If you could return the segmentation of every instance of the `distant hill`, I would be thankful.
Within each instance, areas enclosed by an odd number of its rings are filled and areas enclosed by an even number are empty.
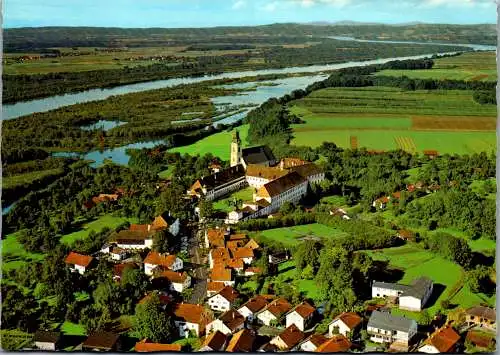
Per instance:
[[[175,28],[115,28],[93,27],[49,27],[4,29],[4,52],[36,50],[59,47],[150,47],[207,43],[270,44],[302,43],[312,36],[318,38],[329,36],[346,36],[363,39],[409,40],[431,42],[474,43],[495,45],[497,39],[496,24],[462,25],[414,23],[393,25],[357,22],[353,21],[341,21],[335,23],[319,22],[312,24],[283,23],[249,27]]]

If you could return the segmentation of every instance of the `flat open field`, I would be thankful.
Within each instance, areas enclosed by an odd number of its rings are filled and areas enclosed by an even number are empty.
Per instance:
[[[193,144],[186,146],[174,148],[169,151],[174,152],[178,152],[182,154],[198,155],[203,155],[210,153],[224,160],[230,160],[230,143],[231,143],[233,131],[226,131],[215,134],[205,138]],[[248,129],[248,125],[244,125],[237,128],[243,145],[246,146],[246,140]]]
[[[82,226],[78,227],[76,231],[65,235],[60,238],[61,242],[68,245],[72,245],[76,240],[84,239],[88,236],[91,231],[100,232],[104,227],[108,227],[112,229],[117,227],[124,222],[136,223],[139,222],[135,219],[126,218],[122,217],[117,217],[107,214],[94,221],[87,223],[83,224]]]
[[[476,53],[465,53],[459,56],[443,58],[435,60],[435,64],[432,69],[418,70],[383,70],[374,75],[387,76],[406,76],[410,78],[463,80],[470,81],[497,81],[496,58],[495,52],[478,52]]]
[[[61,168],[56,168],[54,169],[49,169],[45,170],[28,172],[23,174],[15,175],[3,178],[2,184],[4,189],[8,189],[17,186],[21,185],[30,184],[36,180],[42,179],[49,176],[61,174],[64,170]]]
[[[412,153],[428,150],[437,150],[440,154],[449,153],[467,154],[484,151],[489,152],[496,149],[496,105],[480,105],[473,101],[471,91],[448,90],[407,92],[397,88],[377,87],[367,88],[330,88],[317,91],[305,98],[290,103],[290,111],[305,120],[304,124],[293,125],[293,144],[316,147],[325,142],[333,142],[342,148],[351,148],[355,146],[378,150],[386,150],[403,149]]]
[[[295,246],[302,242],[302,238],[311,237],[320,239],[334,237],[344,236],[345,233],[337,229],[320,224],[314,223],[315,224],[302,225],[290,227],[271,229],[260,232],[258,233],[265,237],[282,243],[287,246]]]

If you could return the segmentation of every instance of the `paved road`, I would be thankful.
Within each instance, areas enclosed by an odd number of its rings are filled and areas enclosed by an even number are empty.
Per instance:
[[[193,225],[191,235],[190,241],[189,242],[190,246],[190,250],[191,262],[194,266],[193,291],[190,301],[191,303],[200,304],[206,296],[207,282],[207,272],[206,268],[203,264],[202,257],[201,259],[199,244],[202,239],[203,231],[199,225]]]

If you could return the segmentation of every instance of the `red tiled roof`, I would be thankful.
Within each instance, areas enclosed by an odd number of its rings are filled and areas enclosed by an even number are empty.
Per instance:
[[[240,295],[240,293],[230,286],[225,286],[218,294],[223,297],[231,303],[235,301]]]
[[[303,302],[295,307],[294,311],[298,313],[302,318],[306,318],[308,317],[315,312],[315,308],[306,302]]]
[[[240,313],[233,309],[229,309],[229,310],[223,313],[219,318],[231,331],[232,332],[236,330],[239,326],[244,323],[245,319],[243,315],[240,314]]]
[[[257,295],[253,297],[240,307],[240,308],[247,307],[252,313],[256,313],[268,305],[268,301],[265,296]]]
[[[480,317],[485,318],[489,320],[496,320],[496,313],[494,309],[487,307],[480,306],[476,306],[468,309],[466,311],[467,314]]]
[[[305,335],[295,324],[292,324],[292,325],[285,329],[279,336],[283,342],[287,345],[287,349],[290,349],[296,346],[300,341],[304,339]]]
[[[479,347],[484,348],[488,348],[494,340],[494,337],[489,337],[478,332],[470,330],[471,331],[468,331],[466,336],[466,340]]]
[[[169,226],[168,222],[162,217],[164,216],[157,216],[153,221],[151,227],[153,229],[157,230],[162,229],[170,227]]]
[[[270,303],[267,307],[266,310],[267,310],[271,313],[277,318],[278,318],[282,315],[287,312],[292,308],[290,304],[286,300],[282,298],[278,298]]]
[[[177,352],[181,351],[182,346],[178,344],[165,344],[149,342],[147,339],[145,339],[141,341],[136,343],[135,348],[134,348],[136,352]]]
[[[231,241],[239,240],[244,241],[249,238],[246,236],[248,235],[241,233],[237,234],[230,234],[228,240]]]
[[[430,337],[427,342],[431,344],[442,353],[449,352],[453,349],[455,345],[460,339],[460,337],[455,331],[452,327],[446,326],[448,327],[441,328]]]
[[[248,164],[246,170],[246,176],[256,177],[261,178],[268,180],[274,180],[279,178],[289,173],[287,170],[280,169],[280,167],[268,167],[263,165],[257,164]]]
[[[254,254],[253,249],[246,247],[241,247],[237,248],[231,249],[231,251],[233,258],[253,258],[254,256]]]
[[[130,231],[133,231],[145,233],[149,232],[150,228],[150,226],[149,225],[139,224],[131,224],[129,228]]]
[[[161,304],[165,305],[171,302],[172,301],[172,297],[169,295],[163,294],[159,294],[159,299]],[[148,301],[151,297],[152,293],[149,293],[141,299],[139,300],[138,304],[142,304]]]
[[[205,325],[208,323],[207,315],[203,307],[203,306],[197,304],[183,303],[179,303],[174,305],[173,312],[176,317],[186,322]]]
[[[226,268],[221,266],[214,266],[214,267],[211,272],[211,277],[212,281],[230,281],[232,280],[232,276],[231,269]]]
[[[224,242],[225,238],[224,233],[226,232],[222,229],[209,229],[207,232],[207,238],[209,242],[210,245],[214,247],[224,247]]]
[[[211,281],[207,282],[207,291],[218,292],[224,288],[225,286],[223,282],[216,282]]]
[[[144,260],[144,263],[155,265],[162,266],[169,268],[173,265],[177,258],[176,255],[166,255],[158,253],[159,252],[150,251],[147,256]]]
[[[340,352],[346,352],[350,349],[352,345],[350,341],[343,335],[334,335],[334,336],[324,343],[319,346],[316,350],[315,352],[329,353]]]
[[[74,252],[70,252],[66,258],[65,261],[66,264],[70,264],[77,265],[85,267],[88,267],[93,260],[94,258],[90,256],[86,255],[84,255]]]
[[[257,192],[257,198],[275,197],[288,190],[306,181],[301,175],[296,172],[291,172],[275,180],[269,182],[262,186]]]
[[[210,250],[210,254],[212,259],[215,260],[226,260],[230,259],[230,257],[229,250],[225,248],[221,247],[216,247],[218,248],[212,249]]]
[[[188,277],[188,274],[185,272],[176,272],[169,270],[165,270],[160,273],[156,275],[155,274],[155,278],[165,278],[171,282],[172,283],[184,283]]]
[[[123,263],[121,264],[115,264],[113,267],[113,272],[114,276],[121,277],[123,273],[126,268],[138,269],[138,265],[135,263]]]
[[[244,246],[244,241],[240,240],[230,240],[226,242],[226,247],[229,249],[233,249],[235,248]]]
[[[226,335],[223,333],[217,330],[216,332],[213,332],[208,335],[207,336],[202,346],[203,347],[207,347],[215,351],[220,351],[223,347],[227,339]]]
[[[232,336],[232,337],[227,348],[226,347],[226,352],[253,352],[253,344],[255,340],[255,336],[250,330],[246,329],[242,329]]]
[[[261,268],[257,267],[248,267],[245,271],[245,272],[249,272],[257,274],[262,272]]]
[[[308,340],[309,341],[317,347],[324,343],[329,339],[324,336],[325,335],[314,333],[316,334],[311,335]]]
[[[362,322],[362,318],[357,314],[353,312],[345,312],[335,317],[334,321],[339,319],[351,329],[351,330],[355,328]]]
[[[248,241],[248,242],[245,246],[245,247],[255,250],[255,249],[259,249],[260,247],[260,246],[254,239],[250,239],[250,241]]]

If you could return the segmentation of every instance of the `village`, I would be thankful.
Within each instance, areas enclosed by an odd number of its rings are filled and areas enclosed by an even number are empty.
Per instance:
[[[175,327],[171,339],[187,339],[186,344],[160,343],[144,338],[135,344],[134,350],[138,352],[218,351],[237,352],[349,352],[372,351],[440,353],[464,351],[466,341],[488,350],[492,347],[496,330],[496,309],[480,305],[466,309],[460,316],[449,319],[444,315],[436,316],[424,325],[404,315],[394,314],[393,309],[423,313],[435,295],[434,280],[426,277],[415,278],[408,284],[371,279],[371,290],[365,290],[371,297],[362,308],[345,309],[331,318],[325,318],[324,306],[306,298],[293,302],[272,292],[258,293],[247,288],[241,293],[241,284],[259,277],[278,273],[280,266],[294,257],[287,249],[264,252],[264,245],[248,235],[235,229],[239,223],[258,218],[272,219],[285,203],[297,204],[306,196],[312,185],[320,183],[325,177],[323,170],[316,164],[294,157],[277,160],[267,146],[243,148],[237,130],[232,137],[230,166],[224,169],[219,165],[212,166],[213,175],[198,178],[186,193],[186,199],[214,201],[241,189],[253,188],[253,199],[235,206],[216,226],[209,220],[200,216],[199,207],[194,208],[197,230],[187,233],[187,222],[171,217],[168,211],[158,216],[149,224],[131,224],[128,228],[112,234],[98,252],[92,255],[70,252],[64,260],[72,272],[84,275],[94,268],[101,257],[113,263],[113,280],[119,282],[125,270],[140,270],[150,279],[153,288],[139,300],[138,304],[145,304],[153,298],[161,304],[161,309],[173,319]],[[91,334],[74,350],[93,351],[127,351],[118,332],[97,331]],[[177,239],[182,246],[182,255],[153,251],[154,235],[163,231]],[[42,350],[58,350],[63,336],[60,332],[39,330],[34,337],[35,348]],[[399,198],[397,192],[391,196],[383,196],[373,201],[373,208],[383,209],[390,200]],[[352,219],[342,207],[330,210],[330,215],[345,220]],[[397,234],[402,243],[413,242],[414,235],[401,229]],[[101,200],[117,200],[120,194],[102,194],[88,203],[97,203]],[[186,346],[196,340],[199,347]],[[409,186],[408,190],[419,189],[423,186]],[[433,190],[440,187],[431,186],[425,188]],[[483,336],[486,331],[491,337]]]

